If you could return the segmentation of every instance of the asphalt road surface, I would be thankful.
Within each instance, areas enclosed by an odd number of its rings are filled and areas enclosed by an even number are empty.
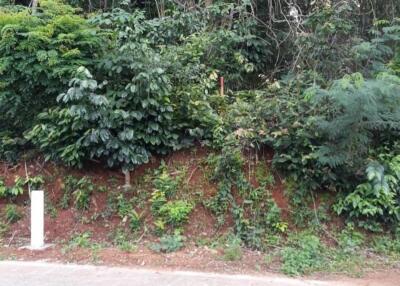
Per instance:
[[[161,271],[111,267],[62,264],[39,262],[0,261],[0,286],[133,286],[137,285],[144,286],[253,286],[324,286],[379,285],[379,284],[368,283],[364,284],[355,281],[351,282],[347,281],[321,281],[282,277],[277,275],[265,276],[232,275],[205,273],[174,271]]]

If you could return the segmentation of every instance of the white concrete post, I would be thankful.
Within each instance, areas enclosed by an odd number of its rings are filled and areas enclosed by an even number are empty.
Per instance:
[[[31,193],[31,249],[42,249],[44,246],[44,190],[32,190]]]

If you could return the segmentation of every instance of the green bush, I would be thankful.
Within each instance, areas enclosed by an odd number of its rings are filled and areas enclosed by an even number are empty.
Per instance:
[[[169,174],[164,162],[161,166],[158,170],[157,169],[156,176],[153,181],[153,182],[155,189],[165,194],[166,198],[170,198],[174,196],[177,193],[179,185],[179,181],[178,179],[173,177]]]
[[[400,219],[400,206],[398,200],[398,186],[400,182],[400,156],[388,156],[382,153],[381,157],[383,165],[376,161],[371,162],[366,170],[366,182],[358,185],[355,190],[340,198],[334,207],[335,211],[339,214],[345,213],[359,225],[371,230],[381,229],[373,223],[381,222],[390,223],[397,223]]]
[[[130,228],[132,231],[136,231],[140,229],[142,223],[141,221],[141,217],[134,209],[129,215],[129,224]]]
[[[4,180],[1,177],[0,179],[0,198],[2,198],[6,196],[8,192],[8,189],[6,185],[5,184]]]
[[[39,175],[40,176],[29,177],[25,179],[25,185],[27,185],[29,186],[31,190],[42,190],[44,185],[45,181],[43,177]]]
[[[9,187],[8,194],[12,197],[16,197],[23,194],[24,190],[24,187],[26,183],[26,181],[22,178],[18,176],[17,176],[14,181],[15,183],[10,189]]]
[[[1,222],[0,223],[0,242],[1,240],[8,231],[9,229],[9,225],[7,223]]]
[[[68,247],[73,249],[76,248],[80,247],[81,248],[87,248],[91,247],[92,243],[91,241],[92,233],[90,232],[85,232],[81,233],[77,233],[72,236],[69,242],[69,243]]]
[[[400,113],[392,107],[400,104],[400,78],[386,74],[381,75],[375,79],[365,80],[360,74],[349,75],[338,81],[328,90],[318,90],[314,99],[317,108],[323,106],[324,113],[314,119],[323,137],[321,143],[316,152],[318,159],[322,164],[332,167],[347,167],[347,170],[357,169],[365,166],[365,160],[369,149],[385,142],[386,138],[396,135],[400,128]]]
[[[61,199],[61,207],[65,209],[69,206],[72,199],[73,199],[73,203],[76,208],[80,210],[88,210],[90,205],[90,199],[95,187],[90,178],[86,177],[78,178],[71,176],[67,176],[64,183],[63,190],[63,196]]]
[[[16,205],[12,204],[7,204],[5,207],[4,213],[6,221],[9,223],[14,223],[21,219],[23,215]]]
[[[128,201],[124,196],[123,194],[119,194],[117,198],[117,212],[119,216],[123,221],[128,220],[130,229],[134,232],[140,229],[141,225],[141,217],[135,210],[132,201]]]
[[[18,176],[16,176],[14,181],[14,185],[10,187],[7,187],[2,179],[0,177],[0,198],[9,198],[13,199],[23,194],[26,186],[29,186],[31,190],[36,190],[42,188],[42,187],[44,183],[44,177],[40,176],[29,177],[25,179]]]
[[[186,201],[178,200],[176,201],[172,201],[167,203],[160,207],[159,211],[159,215],[165,218],[165,221],[173,226],[178,226],[187,221],[188,217],[194,206],[193,204]]]
[[[115,236],[113,239],[114,240],[114,244],[122,251],[129,252],[134,252],[137,248],[137,244],[132,241],[131,241],[126,233],[120,229],[117,229]]]
[[[344,72],[349,70],[358,63],[357,59],[354,55],[353,46],[358,42],[358,38],[352,36],[357,28],[357,19],[354,15],[358,9],[355,3],[344,1],[339,2],[334,5],[323,5],[309,13],[302,24],[303,28],[306,32],[301,34],[296,38],[294,43],[297,48],[292,51],[299,52],[295,67],[293,69],[297,68],[299,73],[295,76],[303,76],[303,80],[302,84],[313,83],[324,84],[328,80],[337,78],[344,75]]]
[[[388,255],[394,255],[399,256],[400,254],[400,240],[397,238],[393,238],[389,236],[386,236],[380,235],[374,238],[372,243],[374,251],[379,254]]]
[[[131,203],[125,198],[124,194],[119,194],[117,197],[117,212],[120,218],[123,219],[129,215],[133,210],[133,207]]]
[[[358,250],[364,244],[365,240],[365,238],[363,234],[355,230],[353,225],[352,224],[348,224],[345,229],[342,230],[338,237],[339,246],[341,247],[344,252],[349,253],[353,253]]]
[[[169,102],[168,95],[168,81],[163,75],[163,70],[154,63],[154,69],[147,69],[148,65],[144,63],[135,65],[125,64],[125,59],[117,58],[114,68],[119,69],[125,66],[127,70],[113,71],[113,75],[123,72],[126,76],[130,75],[134,78],[128,82],[121,81],[120,78],[108,79],[108,84],[103,86],[103,91],[107,96],[101,94],[101,87],[92,77],[88,70],[81,67],[78,71],[78,77],[71,81],[71,87],[67,93],[60,95],[58,99],[63,107],[52,109],[40,115],[41,123],[37,125],[29,132],[28,137],[46,153],[48,159],[57,159],[71,165],[81,166],[83,162],[89,158],[104,160],[110,166],[122,166],[128,169],[148,161],[152,150],[162,153],[177,143],[178,135],[173,132],[173,125],[171,121],[172,107]],[[133,61],[136,57],[139,61],[143,59],[158,59],[152,55],[140,55],[140,47],[145,54],[149,50],[138,43],[139,47],[130,47],[132,55],[127,51],[122,50],[119,55],[123,55]],[[152,78],[152,82],[147,81],[147,79]]]
[[[159,190],[155,190],[152,194],[150,199],[151,205],[151,209],[153,216],[158,216],[161,208],[163,206],[167,203],[167,199],[166,198],[165,193]]]
[[[292,246],[285,247],[282,251],[282,255],[283,263],[281,269],[285,274],[290,275],[303,275],[316,270],[321,267],[324,263],[322,252],[322,246],[318,237],[314,235],[306,234],[302,234],[298,237],[294,237],[292,242]]]
[[[226,78],[232,77],[232,83],[238,83],[237,79],[253,70],[251,60],[256,55],[248,51],[254,50],[255,46],[264,43],[254,36],[255,22],[244,13],[227,32],[224,25],[213,25],[216,16],[225,17],[229,9],[240,10],[246,8],[241,6],[227,5],[231,8],[216,6],[207,10],[175,14],[171,17],[147,20],[141,11],[129,13],[119,9],[93,17],[90,22],[99,26],[105,31],[113,35],[113,44],[109,51],[100,58],[95,67],[86,64],[87,69],[79,68],[79,73],[74,73],[75,79],[70,82],[70,90],[58,97],[58,106],[44,111],[39,117],[38,123],[29,133],[27,138],[43,151],[48,159],[57,159],[69,164],[81,166],[84,161],[90,159],[98,159],[111,166],[121,166],[126,169],[148,162],[150,155],[178,149],[192,143],[194,139],[210,139],[212,130],[220,120],[210,101],[217,100],[214,94],[219,70],[226,72]],[[261,53],[262,49],[257,49],[257,53]]]
[[[9,134],[0,135],[0,150],[5,148],[5,153],[0,153],[0,159],[9,159],[15,157],[14,153],[24,145],[22,135],[24,131],[31,128],[37,119],[37,114],[50,107],[56,105],[56,96],[67,88],[69,79],[75,74],[77,68],[82,65],[91,66],[102,51],[105,44],[104,38],[99,33],[98,29],[88,24],[82,17],[75,15],[72,8],[56,0],[40,1],[41,11],[37,16],[31,15],[28,9],[11,10],[1,9],[0,14],[0,109],[2,116],[0,124],[0,130],[8,130]]]
[[[163,252],[168,253],[176,251],[180,249],[184,246],[184,243],[185,237],[179,234],[180,233],[176,233],[172,235],[165,235],[161,237],[159,242],[151,244],[150,247],[153,251],[159,252]]]

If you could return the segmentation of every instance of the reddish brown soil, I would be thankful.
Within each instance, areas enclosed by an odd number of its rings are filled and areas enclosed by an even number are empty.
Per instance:
[[[0,255],[9,257],[13,256],[24,259],[45,259],[81,262],[89,262],[94,259],[92,251],[83,249],[74,250],[66,254],[62,254],[62,244],[68,241],[74,234],[88,231],[92,233],[92,239],[97,242],[106,242],[110,245],[110,234],[118,227],[124,226],[120,218],[115,215],[105,219],[98,215],[107,208],[107,193],[94,192],[91,198],[90,210],[82,212],[71,208],[64,210],[57,206],[62,196],[63,180],[66,175],[72,175],[78,177],[89,176],[97,186],[107,186],[110,191],[119,191],[124,182],[124,176],[120,170],[110,170],[93,163],[80,170],[68,168],[51,163],[44,163],[43,159],[39,158],[26,163],[21,163],[12,167],[4,164],[0,170],[0,177],[4,178],[7,185],[11,186],[17,176],[25,177],[27,172],[30,176],[43,175],[46,179],[45,187],[47,204],[56,207],[56,214],[53,218],[49,213],[45,215],[46,242],[56,244],[53,248],[40,252],[34,252],[19,249],[20,245],[28,244],[30,232],[29,227],[29,198],[27,192],[15,202],[24,214],[23,218],[11,226],[3,241],[6,247],[0,248]],[[240,262],[226,262],[221,259],[221,252],[205,247],[196,247],[194,243],[200,239],[208,240],[227,231],[232,226],[232,220],[228,217],[226,224],[217,230],[215,217],[199,201],[191,214],[184,231],[187,241],[185,249],[172,254],[158,254],[148,250],[147,243],[158,239],[148,232],[141,236],[138,251],[134,253],[126,253],[111,247],[107,247],[99,252],[97,260],[107,264],[126,265],[147,265],[155,267],[183,268],[197,270],[208,270],[230,272],[247,272],[262,268],[262,256],[259,252],[245,251],[243,258]],[[140,166],[131,173],[133,184],[147,173],[160,165],[161,159],[170,167],[185,166],[186,170],[185,182],[189,191],[202,193],[202,199],[212,197],[217,191],[217,187],[206,179],[206,173],[204,161],[211,152],[207,149],[199,146],[193,149],[180,151],[161,158],[154,158],[147,164]],[[285,211],[288,203],[283,194],[283,183],[276,175],[276,184],[272,193],[279,206]],[[272,153],[269,149],[261,154],[257,160],[264,160],[269,165],[272,158]],[[152,218],[148,210],[144,210],[144,219],[148,225],[152,225]],[[245,171],[255,185],[254,168],[250,163],[250,169]],[[5,205],[7,201],[3,199],[0,203],[0,216]]]
[[[216,221],[213,215],[199,202],[190,215],[189,222],[185,227],[184,233],[187,238],[186,246],[183,250],[170,254],[158,254],[148,249],[148,243],[157,239],[149,232],[142,236],[136,252],[130,253],[124,252],[110,246],[104,248],[94,258],[92,250],[86,249],[76,249],[65,253],[61,250],[65,244],[74,234],[88,231],[92,233],[92,239],[97,242],[106,242],[110,245],[110,233],[122,224],[120,218],[115,215],[107,219],[99,217],[93,221],[91,217],[102,212],[107,206],[107,193],[94,192],[91,198],[91,206],[89,211],[83,212],[71,208],[64,210],[56,206],[62,196],[63,178],[67,175],[73,175],[77,177],[89,176],[97,186],[106,186],[112,191],[119,191],[120,186],[124,184],[124,175],[118,170],[112,170],[106,169],[94,163],[81,170],[72,169],[45,162],[39,158],[26,164],[22,163],[16,166],[11,167],[4,164],[0,172],[0,177],[4,178],[7,185],[12,186],[16,176],[25,177],[27,172],[30,176],[43,175],[46,179],[45,189],[48,202],[57,207],[56,217],[51,217],[48,213],[45,218],[46,242],[56,244],[52,248],[38,252],[18,248],[29,243],[29,209],[27,205],[29,200],[27,192],[15,202],[24,213],[23,218],[11,226],[2,243],[6,246],[0,249],[0,257],[14,257],[20,259],[34,260],[43,259],[55,261],[71,261],[81,263],[102,263],[114,265],[136,265],[156,267],[243,273],[256,272],[263,268],[263,254],[253,251],[245,251],[242,259],[238,262],[227,262],[222,259],[222,252],[205,247],[196,247],[195,241],[199,239],[212,239],[215,235],[225,232],[230,226],[231,220],[227,219],[226,225],[220,229],[216,229]],[[216,186],[207,180],[203,164],[210,151],[205,148],[199,147],[194,149],[179,151],[171,155],[155,159],[148,163],[139,167],[131,173],[134,183],[149,171],[159,166],[162,159],[169,167],[183,166],[187,168],[185,182],[192,192],[201,192],[203,198],[208,198],[214,195],[217,190]],[[282,184],[278,179],[278,183],[273,193],[281,207],[285,208]],[[151,215],[145,210],[145,223],[151,225]],[[3,198],[0,202],[0,214],[6,203]],[[112,177],[114,182],[109,181]]]
[[[148,249],[148,244],[157,239],[150,230],[139,235],[138,250],[133,253],[124,252],[112,247],[112,240],[110,236],[117,227],[127,227],[116,214],[104,219],[100,214],[107,208],[107,198],[108,194],[95,191],[91,197],[90,211],[78,211],[73,208],[63,210],[58,205],[62,196],[63,180],[66,175],[73,175],[77,177],[89,176],[97,186],[106,186],[112,192],[120,192],[124,181],[124,177],[121,171],[103,168],[99,164],[93,163],[80,170],[68,168],[50,163],[45,163],[40,157],[25,164],[24,163],[11,167],[5,164],[0,169],[0,177],[4,178],[7,185],[12,186],[16,176],[25,177],[27,172],[29,176],[42,175],[46,178],[46,193],[47,205],[53,205],[57,210],[54,218],[48,212],[45,218],[46,242],[55,244],[51,248],[38,252],[33,252],[19,247],[29,243],[29,198],[27,193],[19,197],[15,202],[24,214],[23,218],[11,226],[0,245],[0,257],[33,260],[68,261],[80,263],[97,263],[111,265],[137,265],[155,268],[184,269],[202,271],[217,271],[233,273],[255,273],[267,269],[263,261],[264,254],[256,251],[244,250],[242,260],[235,262],[227,262],[222,259],[223,254],[221,250],[211,249],[205,246],[195,246],[199,239],[210,240],[228,231],[232,226],[232,219],[228,217],[224,226],[217,229],[215,216],[199,201],[192,212],[184,231],[187,241],[183,250],[169,254],[159,254]],[[185,183],[191,194],[178,194],[183,197],[197,192],[201,194],[201,200],[212,197],[217,191],[217,186],[209,182],[204,161],[211,151],[205,148],[198,146],[193,149],[180,151],[160,158],[154,158],[147,164],[140,166],[131,173],[134,189],[128,196],[136,196],[135,184],[147,174],[160,165],[162,159],[171,170],[179,166],[184,166],[186,170]],[[97,253],[89,249],[74,249],[64,254],[63,248],[75,233],[91,232],[93,242],[103,242],[107,245]],[[251,183],[258,186],[255,176],[255,161],[262,160],[270,167],[273,154],[271,150],[266,149],[260,154],[246,154],[249,162],[244,170]],[[288,201],[284,194],[284,184],[278,174],[274,174],[275,184],[271,191],[274,199],[283,212],[284,219],[288,217]],[[147,204],[142,214],[147,225],[151,226],[153,221]],[[0,217],[4,208],[8,202],[3,199],[0,203]],[[268,272],[277,270],[276,262],[268,266]],[[151,184],[139,187],[150,193],[152,189]]]
[[[95,254],[89,249],[75,249],[65,253],[59,245],[53,247],[42,251],[32,251],[24,249],[19,249],[15,247],[5,248],[0,248],[0,257],[13,259],[34,261],[38,260],[42,260],[54,262],[70,262],[82,264],[95,264],[115,266],[137,266],[155,269],[187,270],[213,272],[236,273],[258,273],[262,271],[275,271],[271,268],[266,268],[263,262],[263,254],[253,251],[245,250],[240,261],[225,261],[222,256],[222,252],[205,247],[197,247],[193,245],[189,245],[182,250],[168,254],[156,253],[148,249],[147,245],[140,245],[136,251],[132,253],[121,251],[115,248],[105,248]]]

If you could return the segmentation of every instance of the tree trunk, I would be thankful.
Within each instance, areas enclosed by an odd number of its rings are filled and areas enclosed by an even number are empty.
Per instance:
[[[123,172],[125,176],[125,181],[124,188],[127,189],[131,188],[131,182],[130,171],[128,170],[123,170]]]
[[[38,14],[37,13],[38,0],[32,0],[32,14],[34,15]]]

